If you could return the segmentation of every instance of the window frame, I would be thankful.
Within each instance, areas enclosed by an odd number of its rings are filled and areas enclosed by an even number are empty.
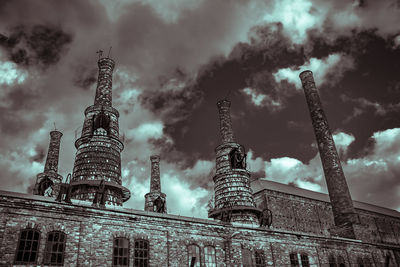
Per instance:
[[[136,239],[135,241],[134,239],[134,243],[133,250],[134,248],[133,255],[133,266],[136,267],[147,267],[151,264],[149,264],[150,258],[150,243],[148,240],[144,239]],[[146,251],[146,255],[148,256],[144,257],[136,256],[137,253],[135,252],[139,252],[142,251]],[[146,244],[146,246],[142,246],[137,247],[137,244]],[[137,264],[137,260],[139,261]]]
[[[194,266],[194,267],[201,266],[202,261],[201,260],[201,249],[199,245],[193,243],[188,245],[187,245],[188,261],[188,266],[190,266],[191,260],[191,253],[189,253],[193,250],[190,250],[190,247],[195,247],[198,249],[199,255],[199,259],[197,260],[196,258],[196,262]]]
[[[216,248],[214,246],[208,245],[204,247],[204,265],[207,267],[215,267],[217,266],[216,255]],[[206,248],[212,249],[212,253],[207,253],[208,249]],[[208,259],[210,259],[211,257],[212,262],[209,262]]]
[[[51,231],[47,233],[46,240],[45,250],[44,251],[43,264],[47,265],[56,266],[63,266],[64,264],[65,255],[66,241],[67,236],[64,232],[55,230],[56,231]],[[63,237],[63,241],[49,241],[49,238],[50,234],[57,234],[55,233],[61,234],[59,235]],[[51,261],[52,257],[52,254],[57,254],[55,255],[61,254],[61,263],[54,263]],[[62,252],[58,252],[59,244],[63,244],[63,248]],[[53,251],[54,245],[56,244],[57,246],[57,251]],[[50,259],[51,260],[47,261],[47,255],[50,254]],[[51,244],[51,249],[50,246],[50,242]],[[57,260],[58,256],[56,256]]]
[[[25,228],[20,230],[19,238],[17,243],[16,252],[15,250],[14,264],[19,265],[26,265],[37,264],[38,257],[40,245],[41,233],[38,229],[32,228]],[[33,261],[30,260],[32,253],[32,247],[35,240],[35,236],[36,232],[38,236],[37,239],[37,244],[35,252],[34,250],[35,256]],[[24,261],[25,252],[26,252],[29,251],[29,259],[28,261]],[[28,250],[25,249],[27,241],[31,241],[30,249]],[[22,250],[22,253],[21,260],[18,260],[18,255]],[[32,238],[28,240],[29,232],[32,232]],[[21,251],[20,247],[22,246],[22,240],[24,241],[24,246]],[[25,237],[26,238],[22,239],[23,234],[25,232],[26,232]]]
[[[112,266],[129,266],[130,252],[130,239],[122,236],[118,236],[120,237],[116,237],[113,239],[112,256]],[[119,245],[119,241],[117,246],[116,243],[117,240],[126,240],[128,245],[128,247],[126,248],[122,246]],[[127,263],[128,264],[124,265],[119,264],[119,259],[122,259],[122,262],[124,258],[127,258]],[[125,257],[124,253],[124,249],[127,249],[127,254]],[[122,249],[122,255],[119,255],[120,249]],[[117,249],[117,255],[115,255],[115,249]],[[115,262],[115,259],[117,259],[117,264],[113,263]]]

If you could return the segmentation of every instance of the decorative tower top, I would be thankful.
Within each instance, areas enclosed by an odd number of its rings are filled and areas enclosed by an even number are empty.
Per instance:
[[[112,76],[115,63],[112,59],[107,57],[108,58],[100,58],[98,62],[99,72],[95,98],[94,105],[112,106]]]
[[[86,108],[84,121],[81,135],[75,142],[75,146],[77,150],[71,181],[71,197],[75,199],[97,202],[96,193],[101,192],[101,203],[120,205],[130,198],[130,191],[122,185],[121,168],[121,158],[120,154],[124,148],[123,143],[119,137],[119,113],[116,109],[112,107],[112,76],[115,63],[111,58],[101,58],[102,51],[98,51],[100,57],[98,61],[99,73],[94,104]]]
[[[234,142],[235,142],[232,126],[230,112],[230,107],[231,103],[228,99],[224,99],[217,102],[217,106],[219,111],[220,123],[220,131],[223,143]]]
[[[167,213],[166,202],[166,195],[161,192],[160,175],[160,169],[159,165],[160,161],[160,155],[153,155],[150,157],[151,163],[151,175],[150,188],[150,192],[145,195],[145,208],[144,206],[145,211],[150,211],[162,213]]]
[[[315,85],[312,72],[308,70],[303,72],[299,75],[302,83],[311,118],[312,123],[317,142],[322,163],[332,208],[336,228],[331,228],[331,234],[348,238],[355,238],[353,226],[351,225],[358,222],[358,217],[353,206],[353,204],[340,161],[331,132]]]
[[[209,209],[208,217],[227,222],[231,222],[255,225],[259,225],[259,218],[261,211],[256,207],[252,192],[250,185],[250,174],[246,169],[246,154],[243,146],[235,142],[230,115],[230,101],[226,99],[217,102],[217,106],[219,111],[220,123],[220,130],[222,138],[222,144],[216,147],[216,172],[213,178],[214,184],[214,195],[213,206]]]

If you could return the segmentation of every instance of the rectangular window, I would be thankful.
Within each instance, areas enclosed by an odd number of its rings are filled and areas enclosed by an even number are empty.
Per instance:
[[[15,263],[18,264],[22,264],[35,263],[37,258],[38,251],[39,245],[39,239],[40,235],[39,231],[32,229],[26,229],[21,231],[17,249],[17,252],[15,256]]]
[[[113,266],[128,266],[129,258],[129,240],[126,238],[119,237],[121,238],[116,238],[114,239],[113,252]]]
[[[63,265],[64,261],[65,239],[65,234],[61,232],[55,231],[48,233],[46,246],[45,251],[44,260],[44,264],[53,265]]]
[[[134,254],[134,267],[148,267],[149,265],[149,244],[147,240],[137,240],[135,241]]]

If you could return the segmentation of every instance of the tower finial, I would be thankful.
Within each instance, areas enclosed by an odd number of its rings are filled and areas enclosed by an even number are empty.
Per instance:
[[[98,53],[99,59],[100,59],[102,55],[103,51],[101,50],[96,51],[97,55]]]
[[[232,90],[228,90],[228,91],[224,99],[224,100],[228,100],[229,95],[230,97],[231,91]]]
[[[57,131],[56,124],[57,123],[53,122],[54,126],[54,130]]]
[[[112,47],[111,45],[109,49],[108,56],[106,57],[110,58],[112,49]]]

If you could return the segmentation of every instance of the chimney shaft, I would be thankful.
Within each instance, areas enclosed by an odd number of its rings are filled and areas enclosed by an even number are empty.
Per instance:
[[[324,113],[320,99],[314,81],[312,71],[305,71],[300,74],[300,78],[302,83],[310,113],[312,123],[317,142],[325,176],[326,181],[333,212],[335,224],[338,227],[350,226],[358,221],[358,217],[353,206],[353,204],[340,161],[328,123],[327,119]],[[351,229],[342,237],[354,238],[354,232],[352,226]]]
[[[115,64],[113,60],[109,58],[100,58],[98,62],[99,72],[98,81],[97,85],[95,98],[94,105],[112,106],[112,75]]]
[[[230,112],[230,108],[231,102],[228,100],[224,99],[217,102],[217,106],[219,111],[220,123],[220,130],[222,139],[222,143],[224,143],[235,142],[232,127]]]
[[[52,172],[57,173],[58,171],[59,154],[60,146],[60,141],[63,134],[60,132],[55,130],[50,132],[50,140],[48,152],[46,161],[44,169],[44,173]]]
[[[161,192],[160,175],[160,169],[159,165],[160,161],[160,156],[158,155],[154,155],[150,157],[151,163],[151,179],[150,192]]]

